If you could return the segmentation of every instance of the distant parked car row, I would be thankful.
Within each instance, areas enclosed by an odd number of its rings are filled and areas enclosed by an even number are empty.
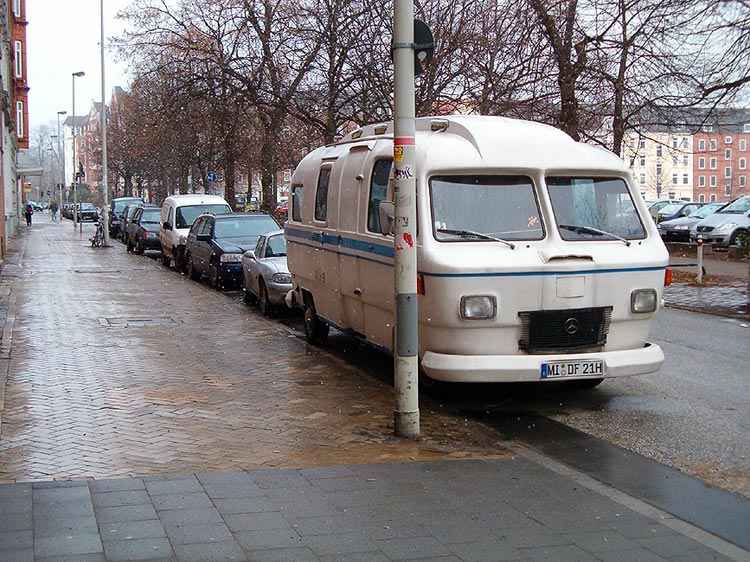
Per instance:
[[[692,203],[682,202],[681,209],[672,214],[669,218],[658,224],[659,233],[665,241],[678,242],[696,242],[700,235],[704,243],[713,245],[717,247],[726,247],[736,244],[740,239],[750,237],[750,196],[743,196],[731,202]],[[675,203],[662,207],[658,214],[671,209],[677,209]],[[685,214],[693,205],[699,205],[692,212]]]
[[[211,286],[216,289],[242,287],[246,303],[258,303],[263,315],[271,315],[275,308],[283,304],[285,296],[291,289],[291,278],[286,263],[286,244],[283,231],[272,216],[262,211],[232,212],[228,204],[221,197],[205,195],[179,195],[166,198],[162,207],[146,204],[138,198],[122,198],[113,200],[110,228],[113,238],[118,237],[125,243],[127,250],[142,254],[147,251],[159,251],[163,265],[173,265],[178,272],[186,272],[193,281],[207,276]]]
[[[84,202],[75,204],[76,214],[76,220],[84,222],[97,222],[99,219],[99,212],[92,202]],[[64,204],[61,210],[61,214],[63,218],[73,219],[74,211],[74,204]]]

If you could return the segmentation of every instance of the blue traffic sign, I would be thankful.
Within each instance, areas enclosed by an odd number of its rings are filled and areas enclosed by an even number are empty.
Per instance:
[[[213,171],[208,171],[206,174],[206,181],[210,183],[216,182],[217,180],[217,176],[215,172]]]

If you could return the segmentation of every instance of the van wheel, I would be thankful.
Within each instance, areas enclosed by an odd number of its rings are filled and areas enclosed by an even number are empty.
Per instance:
[[[428,376],[423,370],[420,359],[418,367],[418,383],[419,393],[436,398],[443,398],[447,396],[451,389],[451,384],[446,382],[434,379]]]
[[[263,280],[261,279],[259,282],[259,307],[260,311],[263,316],[268,317],[272,316],[273,310],[273,305],[269,302],[269,298],[267,289]]]
[[[173,248],[174,263],[174,267],[177,272],[181,273],[185,272],[186,268],[185,256],[175,248]]]
[[[568,381],[568,383],[571,388],[585,390],[594,388],[603,382],[604,378],[593,378],[589,379],[582,379],[578,380]]]
[[[145,250],[144,249],[141,245],[140,241],[137,241],[135,245],[135,253],[138,255],[143,255]]]
[[[315,307],[311,298],[306,304],[304,315],[304,325],[305,335],[308,342],[316,345],[324,343],[329,333],[329,325],[326,323],[318,319]]]
[[[188,266],[187,264],[188,274],[189,278],[196,281],[200,279],[201,275],[196,269],[193,261],[191,256],[188,256]]]
[[[164,252],[162,248],[161,257],[161,262],[163,266],[168,267],[170,266],[170,258]]]

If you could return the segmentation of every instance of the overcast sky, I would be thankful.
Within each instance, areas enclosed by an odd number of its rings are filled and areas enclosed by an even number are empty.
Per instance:
[[[84,71],[86,76],[76,79],[76,115],[88,114],[92,100],[101,102],[100,21],[100,0],[26,0],[27,30],[27,69],[29,80],[29,118],[31,127],[52,122],[57,125],[57,111],[67,111],[67,116],[72,115],[72,72]],[[104,0],[104,26],[106,50],[106,61],[105,74],[106,80],[105,99],[108,104],[112,90],[116,85],[127,89],[127,69],[124,65],[116,63],[109,38],[122,34],[124,23],[115,19],[116,13],[129,4],[131,0]]]

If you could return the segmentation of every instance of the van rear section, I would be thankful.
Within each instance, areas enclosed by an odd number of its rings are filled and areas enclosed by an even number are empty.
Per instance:
[[[574,141],[556,129],[544,125],[501,118],[463,117],[417,119],[417,236],[419,304],[419,357],[424,374],[438,380],[464,382],[496,382],[574,380],[593,385],[605,378],[654,372],[664,363],[662,349],[646,340],[655,315],[661,304],[668,254],[625,165],[613,154]],[[285,226],[295,301],[306,309],[306,332],[320,336],[331,326],[352,333],[374,345],[392,350],[394,341],[393,238],[383,220],[384,202],[393,201],[392,180],[393,138],[390,124],[362,128],[336,144],[318,149],[303,159],[293,176],[289,220]]]

